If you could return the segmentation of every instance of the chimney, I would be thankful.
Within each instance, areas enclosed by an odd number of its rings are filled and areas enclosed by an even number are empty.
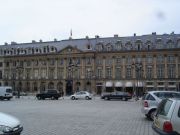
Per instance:
[[[13,41],[12,40],[11,45],[13,45],[17,44],[17,43]]]
[[[58,39],[54,38],[54,42],[58,41],[56,40]]]
[[[136,33],[134,33],[134,38],[136,35]]]
[[[89,37],[87,36],[84,38],[89,39]]]
[[[156,35],[156,32],[152,32],[152,35]]]
[[[5,41],[4,45],[8,45],[7,41],[6,43]]]
[[[99,35],[96,35],[95,38],[99,38]]]
[[[32,43],[36,43],[36,41],[34,40],[32,40]]]
[[[43,42],[41,38],[39,41],[41,44]]]
[[[174,31],[172,31],[171,35],[174,35]]]
[[[114,34],[114,37],[117,38],[118,38],[118,34]]]

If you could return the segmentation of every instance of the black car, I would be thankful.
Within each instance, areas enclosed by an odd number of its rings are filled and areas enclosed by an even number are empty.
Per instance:
[[[50,90],[47,90],[43,92],[36,95],[37,99],[41,100],[42,98],[43,100],[47,98],[59,100],[57,99],[62,96],[60,94],[57,90],[52,89],[48,89]]]
[[[132,99],[132,98],[131,94],[130,94],[126,92],[113,92],[111,93],[105,93],[101,95],[101,99],[108,100],[115,99],[119,99],[125,101],[130,100],[128,99]]]

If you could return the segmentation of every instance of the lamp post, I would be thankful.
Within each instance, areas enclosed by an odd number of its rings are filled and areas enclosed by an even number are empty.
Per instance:
[[[16,71],[18,74],[18,82],[20,82],[20,79],[21,71],[23,68],[23,67],[19,65],[16,67]],[[21,84],[18,84],[17,90],[18,94],[17,92],[17,98],[20,98],[20,86],[19,85]]]
[[[137,82],[135,86],[135,91],[136,97],[138,100],[139,94],[139,83],[140,85],[139,81],[142,76],[140,75],[143,74],[143,64],[140,62],[135,63],[131,64],[134,66],[136,75],[135,74],[136,80]]]

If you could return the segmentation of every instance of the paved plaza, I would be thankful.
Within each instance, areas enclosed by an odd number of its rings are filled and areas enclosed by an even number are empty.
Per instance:
[[[140,101],[105,101],[97,97],[92,100],[77,100],[73,101],[68,98],[56,100],[41,100],[39,101],[33,97],[21,97],[21,99],[17,99],[15,98],[10,101],[0,101],[0,111],[3,112],[8,113],[19,118],[24,128],[22,135],[152,135],[152,131],[151,126],[152,122],[146,119],[140,111],[141,105]]]

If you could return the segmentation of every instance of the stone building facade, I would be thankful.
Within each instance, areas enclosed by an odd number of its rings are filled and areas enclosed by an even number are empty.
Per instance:
[[[137,36],[136,35],[128,37],[120,37],[116,35],[106,38],[101,38],[98,36],[91,38],[87,37],[83,39],[71,39],[58,41],[55,39],[54,41],[44,42],[41,39],[39,42],[33,41],[30,43],[21,43],[19,44],[14,42],[0,46],[0,86],[12,86],[14,90],[18,90],[26,92],[34,92],[43,91],[47,89],[56,89],[60,91],[64,91],[65,94],[69,95],[76,91],[82,90],[86,90],[96,94],[100,94],[103,92],[122,91],[126,91],[140,95],[147,90],[176,90],[180,91],[180,34],[173,34],[175,33],[159,35],[155,33],[147,35]]]

